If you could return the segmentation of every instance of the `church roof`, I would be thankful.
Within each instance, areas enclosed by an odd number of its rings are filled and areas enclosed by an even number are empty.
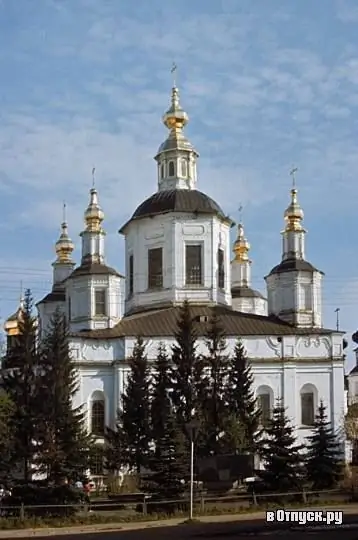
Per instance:
[[[58,289],[54,289],[38,302],[37,301],[37,305],[45,303],[58,302],[64,302],[66,299],[65,290],[64,288],[60,288]]]
[[[106,265],[92,262],[88,263],[83,263],[73,271],[69,277],[69,279],[73,277],[83,276],[90,275],[112,275],[120,277],[124,277],[114,269]]]
[[[199,335],[204,335],[208,328],[208,323],[214,311],[216,312],[227,336],[252,336],[277,335],[275,336],[302,334],[330,334],[333,330],[314,328],[297,328],[273,316],[262,316],[238,312],[224,306],[204,306],[194,305],[190,307],[192,317],[197,320],[197,328]],[[95,339],[108,339],[128,336],[133,337],[140,335],[144,338],[149,337],[173,337],[176,330],[179,313],[179,307],[173,306],[172,307],[153,309],[126,316],[113,328],[108,329],[78,332],[71,334],[75,337]]]
[[[219,216],[223,219],[227,219],[219,205],[207,195],[197,190],[181,189],[176,189],[172,190],[165,190],[157,192],[140,204],[134,212],[130,221],[143,218],[170,212],[178,212],[204,214],[211,214]],[[128,222],[120,230],[122,233]]]
[[[241,286],[237,287],[232,287],[231,292],[232,298],[242,298],[240,297],[249,298],[258,298],[265,299],[265,297],[260,292],[249,287]]]
[[[270,271],[269,275],[284,273],[284,272],[297,271],[319,272],[322,274],[324,273],[315,268],[312,264],[305,260],[292,258],[293,259],[286,259],[276,266]]]

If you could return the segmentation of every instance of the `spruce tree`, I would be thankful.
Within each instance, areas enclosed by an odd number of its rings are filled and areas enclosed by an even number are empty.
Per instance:
[[[37,331],[36,320],[33,314],[33,300],[30,290],[26,290],[23,306],[19,315],[19,334],[16,336],[2,363],[2,387],[13,404],[13,413],[10,420],[10,428],[14,442],[11,454],[11,460],[12,470],[22,476],[25,482],[30,481],[34,468],[35,457],[38,451],[37,441],[39,426],[40,409],[45,397],[41,394],[41,380],[38,374]]]
[[[151,406],[151,418],[152,438],[155,446],[153,455],[150,461],[150,468],[151,472],[149,488],[164,497],[176,497],[180,495],[185,487],[184,481],[188,475],[188,463],[185,436],[176,419],[170,397],[171,385],[169,360],[163,345],[160,345],[157,358],[154,367]]]
[[[147,467],[150,450],[150,379],[148,363],[145,353],[145,346],[141,337],[138,337],[134,347],[131,359],[129,360],[130,370],[126,389],[123,396],[123,407],[119,414],[118,423],[123,429],[126,445],[126,453],[128,457],[128,464],[136,469],[139,474],[141,467]]]
[[[114,473],[118,471],[129,463],[127,438],[123,429],[122,416],[121,411],[117,411],[117,417],[115,429],[112,429],[106,426],[105,433],[104,462],[104,466],[107,471]]]
[[[11,421],[14,410],[14,404],[3,390],[0,390],[0,481],[4,482],[8,478],[11,468],[11,457],[13,441],[13,435],[11,431]]]
[[[206,455],[217,455],[221,453],[223,449],[222,435],[228,427],[230,412],[227,406],[226,399],[227,376],[229,365],[229,358],[226,352],[227,345],[224,331],[217,315],[214,311],[205,340],[207,349],[207,353],[204,358],[206,373],[204,377],[203,410],[204,423],[202,441],[203,446],[201,454]]]
[[[271,492],[284,493],[288,491],[296,491],[301,489],[302,485],[302,459],[301,452],[304,447],[296,444],[296,441],[293,428],[285,414],[285,410],[279,401],[272,411],[272,418],[270,419],[266,428],[264,437],[260,444],[260,455],[263,461],[265,469],[257,471],[258,476],[262,479],[266,489]]]
[[[244,435],[245,442],[241,448],[254,454],[256,449],[259,437],[260,413],[254,394],[253,385],[253,377],[250,365],[248,361],[247,355],[241,340],[238,340],[235,346],[234,352],[231,358],[228,373],[227,392],[226,397],[231,418],[236,418],[240,426],[240,433]]]
[[[305,464],[307,481],[311,484],[312,490],[322,490],[334,488],[337,484],[342,474],[342,457],[340,447],[340,443],[337,436],[333,431],[327,418],[326,409],[321,401],[316,417],[312,435],[308,437],[308,444]]]
[[[175,334],[176,344],[172,346],[172,399],[178,421],[184,430],[185,424],[195,416],[198,420],[202,413],[202,398],[204,383],[204,363],[201,357],[197,353],[196,347],[197,337],[197,332],[195,328],[195,322],[190,312],[189,304],[186,300],[181,308]]]
[[[90,463],[90,452],[92,439],[87,433],[85,425],[85,413],[82,406],[73,408],[73,399],[78,389],[78,374],[76,365],[70,354],[68,331],[64,315],[60,310],[56,310],[51,319],[47,330],[40,347],[40,361],[42,384],[42,390],[41,394],[43,399],[40,424],[44,428],[37,434],[40,443],[38,460],[41,468],[47,475],[50,480],[57,481],[64,477],[74,478],[80,474],[84,474]]]

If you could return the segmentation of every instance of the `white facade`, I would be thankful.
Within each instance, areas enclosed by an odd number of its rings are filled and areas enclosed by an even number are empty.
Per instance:
[[[189,119],[179,105],[178,91],[174,88],[171,107],[163,119],[170,132],[155,158],[158,165],[158,191],[141,205],[120,231],[125,237],[125,251],[126,279],[105,264],[105,234],[102,228],[103,215],[95,188],[91,190],[90,203],[85,213],[86,226],[82,235],[82,257],[80,265],[73,271],[71,256],[73,245],[66,234],[57,245],[56,275],[63,271],[64,281],[55,280],[53,291],[37,305],[43,331],[57,305],[61,305],[67,315],[72,333],[71,346],[73,356],[78,366],[80,387],[75,399],[75,406],[83,404],[88,412],[88,428],[93,430],[93,407],[104,407],[105,424],[113,427],[128,375],[128,363],[137,335],[141,335],[146,341],[146,352],[150,361],[155,359],[159,343],[164,343],[169,352],[176,326],[173,311],[187,299],[193,307],[199,324],[207,322],[208,310],[217,307],[228,337],[228,351],[232,351],[238,336],[242,339],[252,366],[256,396],[265,396],[270,408],[281,398],[301,443],[310,432],[312,416],[309,425],[303,415],[303,403],[309,403],[314,414],[322,399],[335,430],[342,430],[345,407],[343,333],[322,328],[321,273],[305,260],[304,246],[303,213],[297,201],[297,190],[291,190],[291,204],[285,213],[286,227],[283,236],[282,262],[266,276],[268,301],[259,293],[251,288],[251,262],[248,257],[249,245],[243,233],[242,224],[234,247],[235,257],[230,263],[230,221],[215,202],[197,190],[197,153],[181,131]],[[149,251],[158,248],[156,263],[158,286],[152,287],[149,282]],[[188,264],[195,269],[197,282],[188,280]],[[193,261],[188,255],[187,246],[197,246]],[[198,352],[205,353],[204,339],[200,336]]]
[[[149,306],[155,307],[164,303],[179,304],[188,298],[191,302],[231,304],[231,296],[230,261],[229,257],[230,249],[230,225],[214,216],[195,217],[189,214],[167,214],[155,219],[151,217],[132,222],[125,227],[126,277],[130,272],[130,257],[133,262],[133,283],[126,279],[126,298],[125,309],[126,313]],[[185,250],[187,245],[201,245],[203,256],[202,272],[203,286],[191,285],[186,285]],[[161,248],[163,252],[163,286],[159,289],[149,289],[148,284],[148,249]],[[224,288],[219,288],[217,279],[218,267],[217,253],[220,248],[225,254],[224,268],[225,272]]]

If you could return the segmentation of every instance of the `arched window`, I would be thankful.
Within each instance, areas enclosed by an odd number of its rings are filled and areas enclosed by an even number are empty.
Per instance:
[[[91,460],[90,467],[91,475],[96,476],[102,476],[104,473],[104,450],[102,446],[98,445],[96,445],[93,450],[93,452],[91,456]]]
[[[105,424],[105,402],[103,398],[96,398],[92,401],[91,408],[91,430],[92,434],[99,436],[103,436],[104,432]]]
[[[175,173],[174,162],[172,161],[171,160],[168,164],[168,175],[169,177],[173,177]]]
[[[301,425],[306,426],[313,426],[315,421],[315,414],[317,406],[317,393],[315,387],[312,385],[308,384],[303,386],[300,393],[301,409]]]
[[[260,411],[260,422],[263,427],[267,426],[270,420],[273,406],[273,392],[271,388],[267,386],[260,386],[257,391],[257,405]]]
[[[184,159],[182,159],[181,162],[181,175],[186,178],[188,176],[188,172],[187,161]]]
[[[160,178],[163,179],[165,175],[165,165],[166,164],[162,163],[160,169]]]

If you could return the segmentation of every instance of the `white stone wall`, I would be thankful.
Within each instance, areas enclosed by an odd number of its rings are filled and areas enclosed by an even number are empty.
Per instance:
[[[322,327],[322,275],[318,272],[292,271],[288,272],[270,275],[266,277],[268,300],[268,310],[269,314],[274,314],[286,321],[294,323],[302,327]]]
[[[40,326],[40,335],[43,336],[47,329],[50,321],[53,315],[58,308],[64,313],[66,313],[66,301],[62,302],[51,302],[41,303],[37,305],[38,314],[39,318]]]
[[[236,298],[232,298],[232,308],[236,311],[246,313],[259,315],[266,316],[267,314],[267,300],[263,298],[255,297],[238,297]]]
[[[275,336],[252,336],[243,339],[243,343],[251,360],[254,379],[254,388],[257,396],[262,389],[269,390],[274,404],[277,399],[282,399],[288,415],[296,429],[296,433],[300,442],[304,443],[311,430],[301,426],[301,389],[309,387],[314,392],[316,408],[322,398],[327,410],[328,416],[331,420],[333,428],[342,434],[345,409],[344,366],[341,333],[328,336],[284,336],[280,342]],[[112,425],[125,388],[129,370],[127,359],[131,356],[136,338],[124,338],[101,343],[94,340],[75,340],[72,345],[73,354],[79,365],[81,386],[76,400],[77,404],[84,403],[88,408],[94,392],[103,392],[106,397],[108,423]],[[175,339],[146,339],[146,350],[149,360],[155,359],[159,342],[165,342],[168,352]],[[228,353],[235,347],[236,337],[228,338]],[[203,339],[198,341],[198,353],[204,353],[206,349]]]
[[[123,315],[123,297],[124,287],[123,283],[124,279],[118,276],[112,275],[88,275],[84,276],[79,276],[69,280],[66,284],[67,312],[69,320],[70,331],[74,332],[86,329],[92,330],[96,329],[111,328],[116,325]],[[95,316],[95,289],[106,289],[106,302],[107,316]]]
[[[192,301],[205,302],[211,302],[231,305],[230,236],[230,228],[228,224],[222,222],[215,216],[201,216],[164,214],[159,216],[134,221],[127,226],[125,242],[126,266],[126,312],[144,306],[153,306],[168,302],[182,302],[187,298]],[[185,245],[190,243],[203,245],[203,259],[202,263],[204,283],[203,287],[185,286]],[[163,288],[159,290],[148,290],[148,249],[163,247]],[[217,288],[217,275],[218,269],[217,252],[220,247],[224,250],[225,258],[225,287],[222,291]],[[131,254],[134,258],[134,274],[133,295],[129,295],[129,258]]]

